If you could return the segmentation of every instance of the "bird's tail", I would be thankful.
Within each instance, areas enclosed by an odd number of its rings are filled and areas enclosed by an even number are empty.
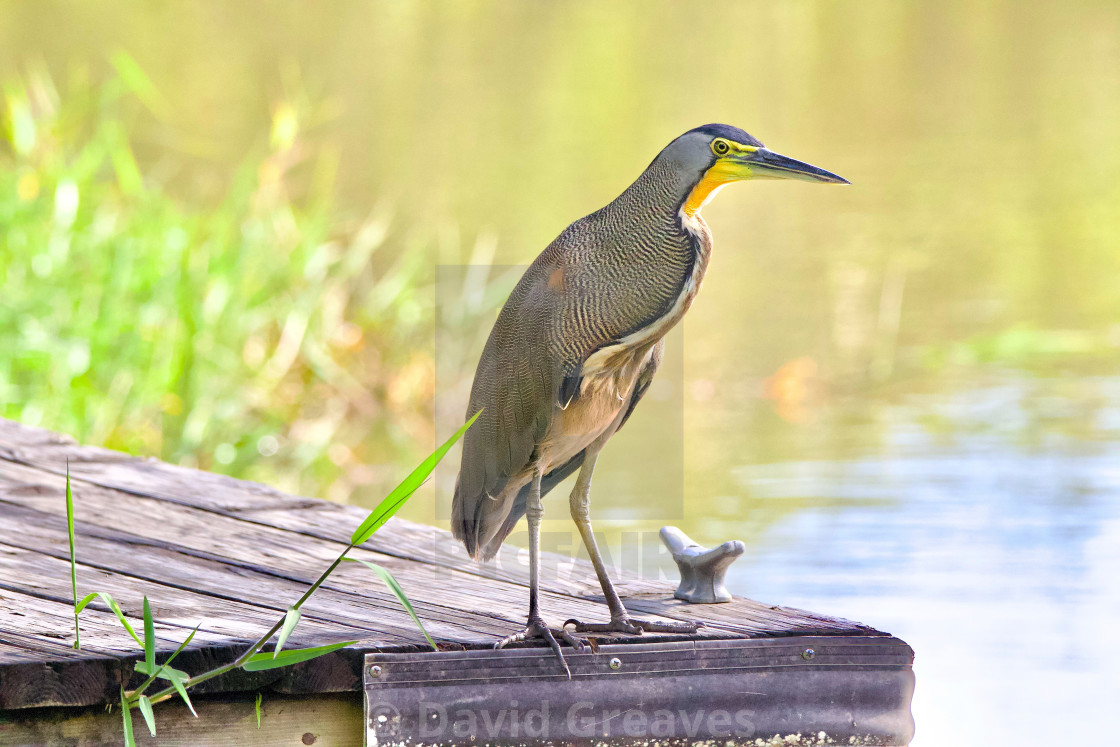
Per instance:
[[[460,491],[460,479],[457,477],[454,491],[450,523],[453,536],[464,544],[469,556],[473,559],[477,559],[478,545],[478,534],[473,515],[468,515],[463,497]]]
[[[530,486],[525,484],[514,496],[505,495],[493,498],[485,494],[478,496],[464,496],[457,478],[452,508],[451,526],[454,537],[462,541],[472,559],[487,561],[494,557],[519,520],[525,515]],[[542,498],[554,487],[583,465],[584,455],[582,451],[564,465],[544,475],[541,486]]]
[[[471,559],[486,561],[493,557],[518,520],[524,513],[524,500],[520,501],[520,512],[515,511],[518,501],[484,494],[477,496],[465,496],[461,490],[461,482],[457,480],[452,506],[451,527],[454,537],[463,543]],[[514,504],[507,508],[506,503]]]

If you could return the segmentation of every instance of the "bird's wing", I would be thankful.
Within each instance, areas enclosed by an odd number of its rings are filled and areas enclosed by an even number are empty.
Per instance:
[[[623,426],[649,388],[654,376],[659,368],[663,358],[664,340],[659,340],[652,349],[651,357],[639,375],[625,411],[615,432]],[[485,547],[481,548],[483,557],[490,557],[495,554],[502,543],[526,512],[529,488],[527,484],[520,489],[499,531],[494,534]],[[541,484],[541,493],[542,497],[582,466],[585,458],[585,451],[581,451],[562,466],[556,468],[543,476]]]
[[[498,500],[507,482],[530,466],[534,450],[547,433],[563,374],[561,364],[549,344],[550,324],[556,313],[556,294],[548,292],[549,263],[543,254],[519,281],[498,318],[483,351],[472,387],[468,417],[482,409],[480,417],[464,437],[463,456],[452,509],[452,527],[456,537],[463,540],[472,557],[504,523],[512,508],[513,496]]]

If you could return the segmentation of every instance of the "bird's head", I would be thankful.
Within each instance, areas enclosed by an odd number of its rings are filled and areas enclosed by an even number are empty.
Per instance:
[[[794,179],[813,182],[844,184],[850,183],[840,176],[803,162],[776,153],[764,147],[762,143],[741,129],[721,124],[709,124],[687,132],[675,140],[660,153],[653,164],[666,163],[682,178],[685,193],[681,208],[688,217],[695,216],[721,187],[731,182],[754,179]]]

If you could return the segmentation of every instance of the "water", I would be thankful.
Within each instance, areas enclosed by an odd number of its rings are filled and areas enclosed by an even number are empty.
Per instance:
[[[1120,653],[1106,642],[1120,617],[1120,500],[1120,444],[1115,439],[1089,442],[1052,434],[1043,445],[1024,446],[1013,441],[1024,419],[1023,404],[1038,396],[1033,383],[1010,382],[939,399],[967,421],[981,422],[980,430],[945,442],[932,436],[914,418],[926,404],[893,406],[888,412],[887,446],[878,453],[842,461],[795,461],[739,467],[735,476],[764,503],[800,502],[800,510],[770,526],[732,573],[729,586],[746,594],[868,621],[905,639],[916,649],[915,744],[1065,744],[1086,724],[1097,724],[1115,701]],[[1116,434],[1118,379],[1093,382],[1113,397],[1098,417],[1103,430]]]
[[[739,124],[775,149],[846,176],[850,188],[768,183],[731,186],[704,211],[717,241],[709,278],[682,328],[671,334],[667,362],[650,396],[599,462],[592,510],[616,560],[653,573],[622,541],[676,523],[704,545],[742,538],[750,548],[729,578],[735,592],[864,621],[902,637],[917,649],[916,746],[1053,744],[1110,730],[1120,662],[1111,636],[1120,619],[1120,180],[1120,6],[1112,2],[797,2],[777,3],[321,3],[312,16],[287,3],[135,6],[124,2],[0,6],[0,67],[37,61],[59,78],[103,75],[110,51],[126,48],[175,104],[174,138],[137,136],[141,166],[158,166],[169,148],[190,157],[170,186],[191,194],[218,191],[244,152],[272,127],[275,101],[313,101],[305,135],[334,149],[339,201],[357,213],[387,201],[432,268],[433,337],[415,341],[435,384],[428,393],[439,434],[451,432],[493,310],[516,273],[569,222],[613,199],[671,137],[706,121]],[[406,509],[412,519],[443,523],[452,469]],[[551,517],[565,515],[562,487],[546,504]],[[370,505],[385,486],[376,482],[352,499]],[[570,523],[557,517],[545,529],[572,537]]]

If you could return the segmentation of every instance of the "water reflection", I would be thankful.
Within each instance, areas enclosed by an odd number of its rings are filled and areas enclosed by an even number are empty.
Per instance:
[[[1067,740],[1074,724],[1106,709],[1116,696],[1115,672],[1120,653],[1094,643],[1120,623],[1120,589],[1113,581],[1120,568],[1120,442],[1117,438],[1120,379],[1103,379],[1087,384],[1102,406],[1091,419],[1099,441],[1070,436],[1060,426],[1022,440],[1040,424],[1036,404],[1045,402],[1051,412],[1043,419],[1056,425],[1063,419],[1053,411],[1079,414],[1085,403],[1055,396],[1052,389],[1079,388],[1086,382],[1041,382],[1009,378],[1002,385],[938,398],[911,398],[886,410],[886,449],[861,458],[748,465],[735,469],[735,478],[755,500],[749,524],[782,513],[749,548],[749,561],[733,568],[729,583],[741,592],[869,621],[903,637],[917,649],[916,744],[1058,744]],[[966,427],[948,439],[924,426],[921,414],[932,405],[955,415]]]

